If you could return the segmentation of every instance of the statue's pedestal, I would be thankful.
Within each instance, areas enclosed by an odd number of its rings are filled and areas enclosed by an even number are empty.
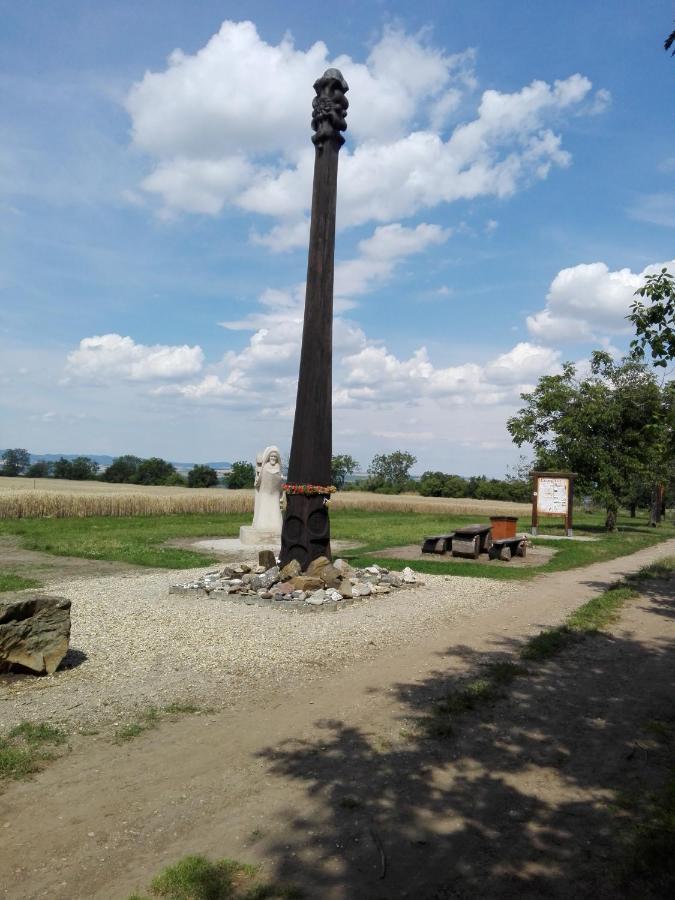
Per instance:
[[[280,531],[270,530],[263,530],[255,528],[252,526],[244,526],[240,527],[239,540],[244,545],[274,548],[273,547],[279,548],[281,544],[281,535]]]

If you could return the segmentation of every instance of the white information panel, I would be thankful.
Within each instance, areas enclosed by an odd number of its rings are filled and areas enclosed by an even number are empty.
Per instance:
[[[568,508],[568,500],[569,482],[567,478],[544,477],[539,477],[538,482],[537,508],[540,513],[557,514],[566,515]]]

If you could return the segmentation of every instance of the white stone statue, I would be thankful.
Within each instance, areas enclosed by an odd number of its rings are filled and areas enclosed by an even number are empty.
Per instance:
[[[240,539],[242,543],[260,545],[280,542],[282,519],[280,504],[283,482],[280,452],[276,446],[268,446],[262,454],[257,455],[256,464],[254,514],[252,526],[245,526],[240,529]]]

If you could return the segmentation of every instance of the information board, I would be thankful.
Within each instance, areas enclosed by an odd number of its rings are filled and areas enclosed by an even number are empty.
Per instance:
[[[568,511],[569,495],[569,478],[561,478],[540,476],[538,480],[537,499],[537,509],[539,513],[546,514],[553,514],[566,515]]]
[[[555,517],[560,516],[564,518],[567,535],[572,537],[572,522],[575,473],[560,471],[533,471],[532,524],[532,534],[536,536],[539,521],[539,517]]]

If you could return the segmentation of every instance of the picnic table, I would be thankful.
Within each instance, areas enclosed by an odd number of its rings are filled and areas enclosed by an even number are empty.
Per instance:
[[[488,551],[492,544],[491,525],[473,524],[456,529],[452,542],[452,556],[470,556],[477,560],[481,553]]]

